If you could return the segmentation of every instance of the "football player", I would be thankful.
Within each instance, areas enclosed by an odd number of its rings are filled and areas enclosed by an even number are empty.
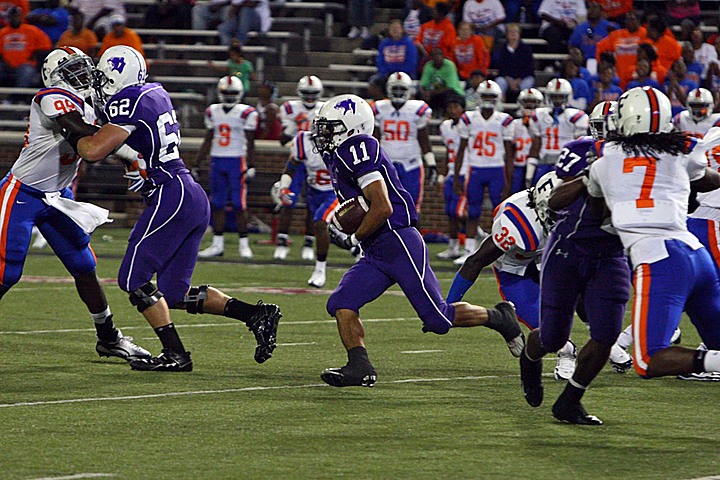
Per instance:
[[[294,203],[295,195],[290,188],[296,175],[305,176],[307,185],[305,197],[308,208],[313,214],[315,233],[317,239],[315,268],[308,282],[310,286],[320,288],[324,286],[326,281],[326,263],[330,240],[327,231],[328,222],[338,204],[337,198],[334,192],[329,172],[321,156],[314,147],[311,140],[311,132],[301,130],[291,144],[291,153],[286,167],[277,185],[273,190],[273,198],[278,205],[289,206]]]
[[[588,117],[585,112],[568,106],[569,99],[573,94],[572,87],[566,79],[558,78],[549,81],[546,88],[546,97],[549,108],[539,108],[531,118],[530,129],[533,141],[529,154],[526,175],[526,186],[533,185],[535,179],[554,169],[560,153],[564,145],[586,134],[588,127]]]
[[[313,75],[301,77],[297,85],[297,94],[300,100],[288,100],[281,106],[280,117],[283,129],[280,139],[281,145],[285,145],[293,139],[301,131],[308,131],[315,115],[324,102],[318,101],[322,97],[323,87],[321,80]],[[285,205],[280,211],[280,219],[277,238],[277,245],[273,255],[273,259],[285,260],[289,252],[288,236],[291,223],[293,210],[305,183],[305,174],[300,174],[293,177],[294,181],[289,188],[293,194],[293,202],[289,205]],[[312,211],[306,210],[306,233],[301,254],[302,260],[313,260],[314,228],[312,220]],[[300,165],[299,169],[305,169],[304,165]],[[273,188],[277,190],[278,186],[274,184]]]
[[[394,164],[403,187],[411,194],[417,211],[420,211],[422,202],[425,172],[423,166],[423,162],[428,170],[429,185],[433,186],[437,180],[437,169],[436,162],[431,146],[427,129],[428,123],[432,116],[432,110],[424,100],[412,100],[413,86],[410,76],[403,72],[396,72],[389,75],[386,85],[387,99],[377,100],[372,106],[376,124],[374,133]]]
[[[255,134],[258,122],[258,112],[251,106],[240,103],[244,93],[242,81],[234,76],[225,76],[218,81],[217,90],[219,103],[212,104],[205,111],[206,134],[196,156],[194,168],[196,172],[209,151],[211,156],[210,179],[210,186],[212,205],[213,243],[199,253],[200,259],[224,255],[224,233],[226,217],[225,207],[229,199],[233,204],[233,214],[237,216],[237,222],[239,238],[239,253],[241,258],[252,258],[253,253],[249,245],[247,225],[248,216],[246,199],[247,193],[246,182],[254,176],[254,168],[249,167],[254,157],[255,143]]]
[[[376,138],[371,135],[375,121],[372,109],[365,100],[355,95],[341,95],[332,98],[322,107],[314,121],[313,142],[327,164],[338,199],[342,201],[362,195],[369,203],[369,209],[355,233],[346,236],[331,224],[329,230],[333,242],[345,249],[361,244],[365,253],[344,275],[328,301],[327,310],[336,319],[340,336],[348,356],[348,362],[344,367],[327,369],[321,373],[321,379],[332,386],[373,386],[377,376],[364,345],[364,330],[359,313],[362,307],[376,299],[396,282],[407,297],[423,323],[423,330],[443,335],[453,327],[485,326],[501,333],[513,355],[517,355],[525,342],[511,303],[501,302],[492,310],[462,302],[448,305],[442,297],[439,283],[429,264],[429,254],[420,232],[416,229],[417,215],[411,195],[402,186],[395,168]]]
[[[712,113],[714,104],[713,96],[710,91],[704,88],[699,88],[689,91],[687,98],[687,109],[674,116],[673,121],[675,126],[679,131],[686,132],[698,138],[703,138],[710,128],[720,126],[720,113]]]
[[[103,53],[97,65],[95,89],[105,123],[93,135],[71,135],[68,140],[81,156],[92,161],[101,159],[125,143],[141,154],[137,163],[139,190],[144,195],[146,206],[131,232],[118,276],[118,286],[129,295],[130,301],[154,329],[163,346],[162,353],[156,357],[131,361],[131,369],[150,371],[191,371],[193,365],[190,353],[184,347],[170,316],[170,308],[183,309],[192,314],[208,313],[241,320],[253,332],[256,340],[255,360],[260,364],[270,358],[275,347],[277,326],[281,313],[276,305],[259,302],[255,305],[235,299],[208,285],[191,286],[191,279],[197,258],[199,246],[210,218],[210,208],[207,196],[201,186],[193,179],[180,156],[178,147],[181,140],[176,114],[168,94],[160,83],[145,83],[147,70],[144,58],[137,50],[127,46],[113,46]],[[157,285],[151,281],[156,276]]]
[[[529,130],[531,119],[537,108],[541,106],[543,102],[543,96],[541,92],[534,88],[528,88],[519,93],[517,101],[520,106],[519,113],[519,117],[512,121],[511,128],[513,135],[515,148],[514,151],[514,167],[512,185],[512,193],[516,193],[525,189],[525,180],[528,158],[533,140]]]
[[[461,116],[459,123],[459,134],[461,139],[454,167],[461,171],[467,161],[470,169],[464,183],[456,175],[453,185],[456,194],[467,196],[468,208],[467,228],[468,236],[463,254],[453,262],[460,266],[476,249],[476,239],[469,233],[476,232],[481,214],[485,190],[487,188],[493,207],[509,196],[512,185],[513,163],[513,133],[510,127],[513,120],[512,116],[497,109],[501,99],[501,89],[493,80],[486,80],[479,85],[477,90],[481,100],[479,109],[467,112]]]

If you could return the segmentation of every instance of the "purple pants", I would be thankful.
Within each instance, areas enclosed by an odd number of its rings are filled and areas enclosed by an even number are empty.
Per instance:
[[[127,249],[120,268],[118,282],[121,289],[127,292],[132,292],[152,280],[153,276],[157,273],[157,287],[164,295],[169,306],[174,306],[182,301],[189,287],[196,262],[200,243],[210,219],[210,209],[206,192],[186,173],[181,173],[155,190],[150,197],[150,203],[141,214],[130,235]]]
[[[439,283],[429,264],[429,257],[426,245],[417,229],[410,227],[381,234],[368,246],[363,245],[365,255],[344,274],[339,284],[328,300],[327,310],[333,317],[337,309],[348,309],[358,313],[362,306],[376,299],[396,282],[405,294],[422,321],[425,329],[434,333],[441,334],[447,333],[452,325],[455,311],[453,306],[445,302],[441,292]]]
[[[590,329],[590,337],[599,343],[609,346],[613,345],[622,329],[626,305],[630,297],[629,267],[625,256],[600,257],[585,255],[575,247],[572,241],[553,233],[548,240],[548,244],[543,254],[541,277],[540,336],[543,347],[548,351],[555,352],[564,346],[570,336],[577,301],[582,295]]]

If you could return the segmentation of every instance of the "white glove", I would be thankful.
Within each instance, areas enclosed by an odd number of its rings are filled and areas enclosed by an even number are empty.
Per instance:
[[[249,167],[246,171],[245,169],[244,175],[246,182],[250,182],[254,179],[256,174],[256,170],[255,167]]]
[[[128,180],[128,185],[127,189],[130,191],[137,192],[141,190],[145,183],[145,179],[142,174],[140,170],[126,170],[125,174],[122,176]]]

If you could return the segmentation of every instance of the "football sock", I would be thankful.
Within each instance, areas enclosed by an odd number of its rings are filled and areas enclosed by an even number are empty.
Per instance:
[[[619,334],[616,344],[623,348],[627,350],[627,348],[631,345],[633,341],[632,332],[632,324],[624,330]]]
[[[243,234],[240,234],[239,243],[241,247],[248,247],[249,249],[249,240],[247,234],[247,233]]]
[[[704,360],[704,370],[707,372],[720,372],[720,351],[714,350],[709,350],[706,354]]]
[[[473,282],[462,277],[458,271],[454,278],[448,293],[446,302],[453,303],[461,301],[465,294],[473,284]]]
[[[326,271],[326,261],[324,261],[316,260],[315,269],[316,270],[318,270],[324,272]]]
[[[172,322],[170,324],[154,329],[155,332],[165,349],[169,349],[177,353],[185,353],[186,351]]]
[[[353,367],[357,367],[365,369],[368,367],[373,368],[368,356],[366,348],[361,346],[360,346],[349,349],[347,353],[348,357],[348,366]]]
[[[286,233],[278,233],[277,236],[277,246],[287,246],[288,244],[288,234]]]
[[[476,248],[476,242],[475,238],[473,238],[467,237],[465,243],[465,251],[471,254],[475,252]]]
[[[91,313],[95,326],[98,338],[102,341],[107,342],[115,342],[118,338],[118,331],[114,325],[113,316],[109,307],[109,305],[103,312],[97,313]]]
[[[459,242],[457,238],[453,239],[449,239],[448,246],[448,250],[455,252],[457,252],[459,248]]]
[[[304,239],[304,247],[313,247],[314,243],[315,237],[307,235],[306,235]]]
[[[224,237],[223,233],[215,233],[213,236],[213,240],[212,244],[213,246],[217,246],[224,249]]]
[[[232,297],[226,304],[224,308],[224,316],[230,318],[240,320],[247,324],[252,316],[258,312],[258,306],[253,304],[246,303]]]
[[[564,390],[558,400],[559,402],[574,403],[579,403],[587,388],[578,383],[571,378],[566,385]]]

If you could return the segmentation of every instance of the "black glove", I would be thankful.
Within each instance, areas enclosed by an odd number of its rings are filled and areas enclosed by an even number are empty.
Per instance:
[[[438,177],[438,171],[437,166],[430,166],[425,168],[427,168],[427,176],[428,178],[429,186],[433,186],[437,183]]]
[[[328,224],[328,233],[330,237],[330,241],[342,249],[349,250],[358,245],[359,243],[354,234],[352,235],[348,235],[342,232],[338,229],[332,224]]]

